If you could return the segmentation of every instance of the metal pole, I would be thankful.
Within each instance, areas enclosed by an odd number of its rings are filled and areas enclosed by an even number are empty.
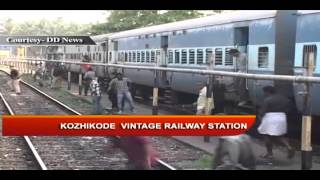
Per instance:
[[[312,149],[311,140],[312,118],[310,110],[311,109],[309,105],[310,101],[310,83],[305,83],[305,88],[304,86],[305,91],[304,96],[304,114],[302,118],[302,125],[301,146],[301,166],[302,170],[310,170],[312,167]],[[314,65],[314,53],[309,53],[308,61],[306,62],[307,64],[307,69],[305,69],[304,75],[308,76],[312,76],[313,75]]]
[[[154,72],[154,79],[153,96],[152,111],[152,115],[158,115],[158,94],[159,78],[159,73],[156,69]],[[160,58],[161,57],[157,56],[156,61],[156,66],[159,66],[160,62]]]
[[[208,76],[207,90],[206,95],[206,99],[205,114],[207,115],[211,115],[211,106],[213,99],[212,95],[213,85],[213,76],[211,75]],[[209,59],[209,63],[208,68],[209,70],[213,70],[214,69],[215,61],[215,54],[211,53],[208,58]],[[204,142],[210,142],[210,136],[204,136]]]
[[[71,90],[71,73],[70,69],[71,67],[71,63],[68,68],[68,84],[67,89],[70,90]]]
[[[161,67],[139,66],[115,64],[92,63],[75,62],[71,61],[61,61],[42,59],[43,60],[47,62],[61,62],[67,64],[78,64],[76,65],[87,64],[97,66],[102,66],[118,68],[145,70],[154,71],[154,70],[171,72],[188,73],[194,74],[209,75],[209,74],[219,76],[235,77],[251,79],[266,80],[288,81],[289,81],[297,83],[303,83],[307,82],[314,83],[320,83],[320,77],[311,77],[296,75],[295,76],[289,75],[278,75],[254,74],[238,72],[219,71],[215,70],[192,69],[188,68],[175,68]],[[32,59],[30,58],[23,58],[26,59]],[[35,60],[38,61],[40,60]]]
[[[82,72],[80,68],[79,77],[79,95],[83,94],[82,93]]]

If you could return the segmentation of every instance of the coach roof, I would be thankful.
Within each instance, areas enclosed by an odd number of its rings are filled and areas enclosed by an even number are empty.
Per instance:
[[[238,11],[227,13],[223,13],[221,14],[204,17],[181,21],[170,23],[158,25],[142,28],[115,33],[109,37],[111,39],[115,39],[128,37],[141,35],[157,33],[162,32],[167,32],[186,29],[203,27],[208,26],[223,24],[245,21],[260,19],[275,17],[277,10],[248,10],[246,11]]]

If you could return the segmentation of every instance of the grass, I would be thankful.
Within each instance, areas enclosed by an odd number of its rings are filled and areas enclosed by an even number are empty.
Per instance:
[[[213,155],[203,155],[199,160],[195,161],[195,165],[197,168],[198,169],[212,169],[212,164],[214,157]]]

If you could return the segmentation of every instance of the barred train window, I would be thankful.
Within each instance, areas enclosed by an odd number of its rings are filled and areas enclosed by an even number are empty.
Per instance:
[[[132,52],[132,62],[136,62],[136,52]]]
[[[132,54],[133,53],[129,52],[129,56],[128,61],[131,62],[132,62]]]
[[[181,64],[186,64],[187,62],[187,50],[183,49],[181,55]]]
[[[215,65],[223,65],[222,60],[223,55],[222,48],[216,48],[215,51]]]
[[[269,55],[268,47],[259,47],[258,52],[258,68],[266,68],[268,67],[268,63]]]
[[[190,49],[189,52],[189,64],[195,64],[195,54],[194,49]]]
[[[168,52],[168,64],[172,64],[173,62],[173,52],[174,51],[170,50]]]
[[[125,62],[128,62],[128,54],[129,53],[125,52],[125,57],[124,58]]]
[[[225,51],[225,66],[233,66],[233,57],[229,54],[230,48],[226,48]]]
[[[141,62],[145,62],[145,52],[143,50],[141,53]]]
[[[201,49],[197,49],[197,64],[203,64],[203,50]]]
[[[151,51],[151,60],[150,58],[151,63],[154,63],[155,61],[155,51]]]
[[[149,63],[150,61],[150,51],[146,51],[146,62]]]
[[[212,51],[213,52],[211,48],[207,48],[206,51],[206,59],[205,63],[208,64],[210,56],[211,53],[212,55]]]
[[[101,54],[99,54],[99,61],[101,61]]]
[[[137,55],[137,62],[140,62],[140,52],[138,50]]]
[[[316,67],[317,51],[317,46],[315,45],[305,45],[303,48],[303,67],[307,67],[308,65],[308,63],[311,57],[312,57],[314,61],[313,63],[314,67]]]
[[[156,54],[156,61],[158,61],[157,57],[158,58],[159,56],[159,59],[161,54],[159,49],[158,51],[157,49]]]
[[[175,50],[175,64],[179,64],[180,62],[180,51],[179,50]]]

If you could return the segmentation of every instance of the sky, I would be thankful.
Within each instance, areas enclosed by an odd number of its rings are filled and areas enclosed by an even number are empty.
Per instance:
[[[64,21],[77,23],[84,24],[90,23],[105,22],[106,18],[109,14],[108,11],[104,10],[0,10],[0,21],[2,21],[8,18],[10,18],[17,22],[20,22],[32,20],[42,20],[40,19],[54,20],[58,18],[58,17],[62,17]]]

